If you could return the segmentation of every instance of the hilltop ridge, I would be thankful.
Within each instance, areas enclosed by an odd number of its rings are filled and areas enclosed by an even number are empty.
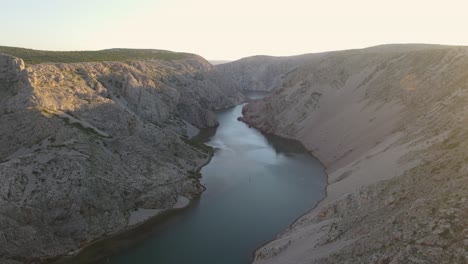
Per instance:
[[[0,46],[0,53],[3,53],[23,59],[26,64],[57,63],[68,63],[91,62],[114,61],[121,61],[144,60],[152,59],[157,60],[177,60],[189,58],[199,57],[198,55],[187,53],[176,52],[164,50],[146,49],[131,49],[117,48],[94,51],[53,51],[37,50],[13,47]]]

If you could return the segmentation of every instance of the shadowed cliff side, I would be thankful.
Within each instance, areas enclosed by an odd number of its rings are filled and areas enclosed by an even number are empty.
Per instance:
[[[257,91],[271,91],[278,87],[283,82],[285,77],[299,66],[303,60],[301,56],[295,57],[281,57],[259,56],[244,58],[240,60],[215,66],[216,70],[220,77],[224,79],[225,83],[235,85],[242,90]]]
[[[244,121],[266,132],[300,140],[327,168],[329,182],[327,198],[316,208],[301,218],[282,234],[256,252],[254,263],[465,263],[468,259],[467,251],[468,211],[468,182],[466,162],[468,147],[467,139],[468,65],[468,49],[464,47],[421,45],[388,45],[359,50],[340,51],[313,55],[299,59],[295,70],[281,73],[283,79],[271,96],[251,103],[244,108]]]
[[[95,239],[121,231],[138,220],[137,211],[144,209],[153,209],[154,214],[163,209],[172,208],[178,202],[194,198],[203,191],[195,172],[210,158],[211,150],[188,139],[200,128],[215,126],[217,122],[212,110],[232,106],[245,99],[237,90],[218,86],[210,64],[198,56],[174,60],[146,60],[118,62],[95,62],[25,65],[22,60],[8,55],[0,54],[0,182],[0,262],[30,262],[75,252],[81,246]]]

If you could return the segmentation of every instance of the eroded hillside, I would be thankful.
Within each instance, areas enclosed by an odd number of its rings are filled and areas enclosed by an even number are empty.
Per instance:
[[[185,203],[203,191],[197,171],[210,158],[211,150],[189,139],[199,128],[215,126],[217,122],[212,110],[237,104],[245,98],[230,86],[220,87],[211,65],[199,56],[171,60],[134,60],[119,62],[96,62],[25,65],[23,60],[0,53],[0,182],[0,262],[26,262],[71,253],[91,240],[121,231],[138,221],[138,210],[153,209],[152,213]]]
[[[468,169],[466,165],[468,154],[467,104],[468,100],[468,49],[464,47],[413,45],[397,45],[311,55],[299,61],[293,71],[282,72],[283,79],[271,96],[247,105],[244,109],[244,121],[266,132],[300,140],[327,168],[329,182],[327,198],[315,209],[301,218],[276,239],[256,251],[255,263],[465,263],[468,259],[468,206]],[[241,78],[250,80],[258,73],[254,71]]]

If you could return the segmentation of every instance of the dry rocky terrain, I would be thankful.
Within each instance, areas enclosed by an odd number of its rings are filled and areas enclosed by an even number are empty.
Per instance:
[[[198,181],[198,169],[210,159],[211,149],[190,140],[199,128],[217,126],[217,121],[212,110],[236,105],[245,99],[242,94],[228,86],[218,86],[221,82],[208,62],[197,56],[171,60],[140,60],[116,62],[48,63],[27,66],[21,59],[0,53],[0,183],[0,263],[30,263],[56,256],[70,254],[92,240],[119,232],[161,210],[180,206],[201,193],[203,188]]]
[[[468,48],[430,45],[389,45],[363,49],[284,57],[257,56],[214,66],[196,55],[155,59],[123,60],[119,62],[96,61],[92,62],[26,64],[16,57],[0,53],[0,224],[0,264],[36,263],[54,256],[72,254],[90,241],[122,231],[165,209],[179,208],[204,191],[198,180],[198,169],[209,160],[212,149],[189,139],[201,128],[217,126],[213,110],[235,105],[245,100],[238,90],[274,91],[269,97],[249,103],[244,109],[244,121],[266,132],[298,140],[326,166],[329,180],[326,198],[272,241],[256,250],[254,263],[468,263],[468,61]],[[105,56],[116,56],[114,51],[106,51]],[[40,54],[49,59],[50,53]],[[36,53],[28,51],[33,59]]]
[[[257,250],[254,263],[468,263],[468,48],[425,45],[391,45],[363,49],[307,55],[303,57],[270,59],[266,63],[262,57],[258,62],[254,57],[232,65],[221,65],[222,69],[236,76],[237,84],[245,89],[275,90],[271,96],[251,103],[244,108],[244,121],[265,132],[299,140],[326,166],[329,179],[326,198],[314,209],[299,219],[275,239]],[[282,77],[269,82],[264,68],[280,69],[273,75]]]

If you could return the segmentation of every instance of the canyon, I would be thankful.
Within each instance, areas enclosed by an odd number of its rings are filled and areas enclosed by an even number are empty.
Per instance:
[[[62,255],[73,254],[82,246],[96,239],[117,233],[163,210],[185,205],[204,190],[198,180],[200,167],[209,161],[212,150],[189,139],[201,128],[217,126],[213,110],[235,105],[244,100],[243,94],[220,85],[211,65],[205,60],[195,55],[173,60],[141,60],[122,62],[43,63],[25,65],[22,59],[2,54],[0,60],[0,177],[2,184],[0,188],[0,263],[35,262]]]
[[[0,209],[0,260],[4,263],[29,263],[61,255],[74,254],[79,248],[96,239],[118,233],[143,220],[142,215],[153,216],[162,210],[178,207],[197,197],[205,189],[198,180],[200,168],[210,160],[212,149],[191,139],[199,129],[218,125],[213,110],[231,107],[245,101],[242,90],[272,91],[269,96],[248,103],[243,109],[242,121],[266,133],[297,140],[325,166],[328,177],[327,196],[313,209],[298,219],[287,229],[255,252],[254,263],[465,263],[468,259],[468,178],[467,155],[468,47],[414,44],[377,46],[365,49],[329,52],[288,57],[256,56],[213,66],[197,55],[186,55],[169,60],[145,59],[118,61],[25,64],[23,60],[9,55],[0,55]]]

